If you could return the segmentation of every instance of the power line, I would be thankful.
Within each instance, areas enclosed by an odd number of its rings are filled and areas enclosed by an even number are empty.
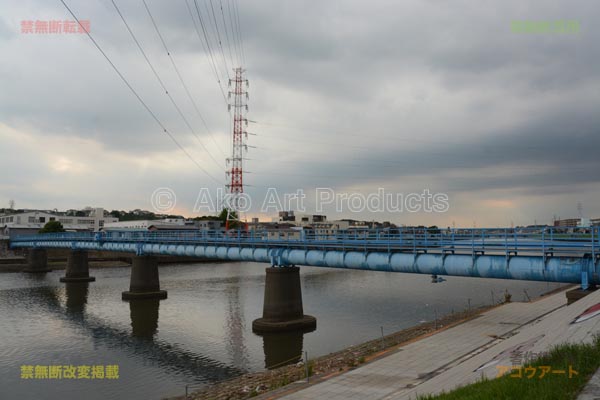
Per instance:
[[[214,24],[217,35],[219,48],[220,48],[225,68],[228,74],[227,75],[229,79],[229,70],[222,45],[221,38],[216,17],[212,0],[210,0],[210,7],[211,7]],[[205,4],[206,6],[206,1]]]
[[[131,85],[120,71],[91,35],[88,30],[85,29],[78,18],[69,7],[64,0],[60,0],[63,5],[77,22],[83,31],[85,31],[89,38],[111,66],[116,73],[143,106],[146,110],[160,127],[193,163],[210,178],[218,184],[223,184],[215,178],[196,161],[175,138],[167,129],[155,114],[143,100],[137,92]]]
[[[240,47],[242,59],[242,64],[245,65],[246,63],[245,59],[245,55],[242,36],[240,19],[239,14],[239,10],[237,2],[237,0],[232,0],[234,6],[235,16],[237,23],[237,27],[239,38]]]
[[[232,39],[234,43],[234,47],[236,54],[238,65],[241,63],[241,56],[238,43],[236,32],[234,25],[234,21],[232,17],[231,4],[231,0],[225,0],[227,1],[228,13],[232,35]]]
[[[220,8],[223,22],[223,26],[225,33],[227,41],[227,45],[230,58],[232,66],[233,66],[234,62],[231,50],[231,46],[228,33],[227,26],[225,19],[225,13],[224,15],[222,0],[219,0],[220,4]]]
[[[203,19],[207,34],[211,31],[207,36],[211,41],[214,38],[215,45],[214,43],[213,48],[217,49],[213,53],[216,64],[221,68],[222,63],[218,62],[218,53],[220,49],[219,45],[219,41],[217,37],[217,32],[214,26],[213,22],[213,18],[211,18],[211,12],[208,5],[208,1],[204,0],[204,6],[206,14],[206,19]],[[230,78],[228,68],[226,64],[222,67],[224,67],[225,77],[229,82]],[[199,17],[201,14],[199,12]],[[195,0],[196,5],[197,1]]]
[[[217,64],[215,60],[215,56],[210,44],[210,36],[206,25],[202,17],[202,14],[198,5],[197,0],[194,0],[194,4],[203,33],[208,48],[211,61],[214,67],[217,72],[218,80],[219,85],[222,86],[221,79],[221,73],[218,72],[220,68],[217,68]],[[228,101],[224,93],[223,88],[222,91],[225,103],[228,104]],[[227,80],[229,80],[228,73],[227,76]]]
[[[112,3],[131,36],[157,80],[184,122],[205,151],[209,152],[208,151],[200,139],[198,135],[191,125],[188,120],[185,116],[182,111],[173,98],[162,80],[150,61],[138,40],[127,22],[124,16],[121,12],[115,1],[111,0]],[[218,147],[216,140],[215,143]]]
[[[209,64],[215,75],[215,78],[221,92],[226,107],[228,103],[222,83],[218,72],[212,55],[212,51],[209,44],[204,31],[204,27],[202,25],[202,29],[204,33],[205,40],[203,41],[200,35],[200,31],[199,30],[191,8],[189,4],[189,0],[185,0],[185,2],[199,40],[201,43],[208,60]]]
[[[168,56],[175,71],[182,85],[196,112],[200,118],[208,133],[216,144],[216,141],[212,135],[208,126],[190,92],[187,85],[183,79],[175,62],[158,27],[152,14],[145,0],[142,0],[154,27]],[[220,165],[209,151],[205,147],[202,143],[203,147],[212,160],[221,168]]]

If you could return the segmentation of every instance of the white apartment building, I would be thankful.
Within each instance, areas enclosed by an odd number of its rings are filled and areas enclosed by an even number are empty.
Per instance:
[[[118,218],[110,217],[104,217],[104,208],[96,208],[89,212],[88,216],[68,216],[62,213],[35,210],[9,214],[4,214],[0,215],[0,235],[11,237],[21,234],[36,234],[47,222],[54,221],[60,221],[66,231],[98,231],[106,224],[118,221]]]

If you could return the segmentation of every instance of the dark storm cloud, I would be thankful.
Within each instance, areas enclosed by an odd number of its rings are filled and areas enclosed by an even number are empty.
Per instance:
[[[250,118],[260,122],[283,121],[295,130],[260,124],[249,127],[260,135],[250,138],[260,149],[251,150],[248,168],[256,172],[246,180],[258,186],[299,187],[390,184],[397,185],[414,180],[456,192],[517,190],[522,194],[566,194],[583,185],[597,185],[599,125],[600,78],[597,67],[600,61],[600,30],[594,28],[600,5],[593,1],[564,2],[510,1],[500,3],[420,1],[335,2],[262,0],[239,2],[250,89]],[[162,152],[176,149],[85,36],[20,35],[20,20],[71,18],[59,3],[14,1],[0,20],[0,41],[6,57],[0,65],[0,123],[43,137],[73,137],[97,141],[100,151],[151,158]],[[120,0],[118,4],[162,78],[207,147],[220,160],[228,149],[229,118],[208,57],[197,35],[184,0],[147,1],[171,51],[221,150],[217,150],[185,95],[141,2]],[[164,94],[109,1],[72,1],[68,2],[79,16],[91,20],[94,37],[179,141],[204,165],[212,164]],[[510,31],[512,20],[576,20],[582,29],[578,34],[517,34]],[[221,51],[213,41],[214,61],[223,65]],[[231,69],[226,38],[221,31],[227,65]],[[219,68],[226,87],[225,67]],[[208,3],[198,0],[202,13]],[[194,0],[188,2],[195,13]]]
[[[329,181],[336,175],[336,185],[341,186],[359,182],[367,183],[375,179],[387,179],[391,182],[401,182],[403,178],[417,175],[430,179],[438,176],[443,179],[446,190],[457,191],[522,188],[527,193],[537,193],[544,187],[554,188],[553,191],[568,193],[578,184],[600,183],[598,150],[600,146],[600,116],[596,113],[595,104],[573,104],[565,106],[563,110],[533,119],[511,131],[482,132],[480,136],[458,144],[454,143],[439,145],[432,144],[405,152],[398,150],[381,152],[368,158],[368,152],[358,152],[356,159],[348,153],[353,149],[340,148],[338,157],[334,159],[323,158],[320,163],[298,161],[287,169],[291,175],[301,173],[295,180],[303,181],[307,184],[320,176],[319,184]],[[463,172],[464,176],[455,173],[445,177],[451,171]]]

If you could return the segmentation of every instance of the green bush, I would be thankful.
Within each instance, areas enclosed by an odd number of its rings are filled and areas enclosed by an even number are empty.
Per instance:
[[[50,221],[45,224],[43,228],[39,230],[39,233],[50,233],[65,232],[64,228],[61,222],[57,221]]]

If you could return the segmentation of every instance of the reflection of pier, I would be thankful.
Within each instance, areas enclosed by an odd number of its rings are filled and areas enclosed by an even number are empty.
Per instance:
[[[132,331],[132,336],[140,338],[153,338],[158,328],[159,307],[160,303],[160,299],[145,299],[141,300],[129,302],[130,307],[130,311]]]
[[[271,369],[286,365],[296,363],[301,360],[302,356],[304,331],[293,331],[291,332],[269,333],[263,335],[263,345],[265,356],[265,366],[267,369]]]
[[[228,310],[226,322],[226,328],[228,344],[227,349],[233,364],[247,371],[249,364],[247,350],[244,339],[244,328],[245,324],[242,305],[240,301],[240,277],[235,277],[228,282],[228,286],[226,290],[226,294],[228,303]]]
[[[62,306],[61,292],[60,288],[41,287],[29,290],[27,295],[38,299],[37,304],[45,308],[57,317],[87,330],[96,347],[100,344],[120,352],[126,352],[142,361],[159,367],[174,374],[191,375],[199,382],[216,382],[243,374],[243,370],[192,352],[175,345],[153,338],[157,331],[160,304],[159,300],[130,301],[131,324],[132,330],[116,328],[107,325],[105,321],[85,312],[88,294],[88,283],[67,283],[65,289],[65,307]]]

